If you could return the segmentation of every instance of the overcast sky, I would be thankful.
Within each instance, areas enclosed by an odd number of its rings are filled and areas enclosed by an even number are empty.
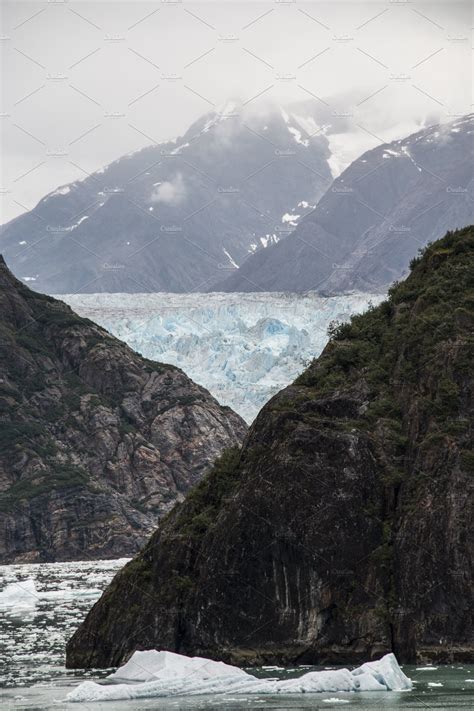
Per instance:
[[[386,2],[226,2],[178,2],[170,0],[155,2],[74,1],[22,2],[3,3],[1,42],[3,55],[1,217],[2,223],[34,206],[41,197],[59,185],[81,178],[124,154],[183,133],[194,119],[236,96],[256,108],[269,99],[284,103],[318,97],[322,122],[334,124],[330,140],[342,166],[378,142],[403,136],[428,122],[443,121],[472,111],[471,12],[469,2],[416,2],[393,0]]]

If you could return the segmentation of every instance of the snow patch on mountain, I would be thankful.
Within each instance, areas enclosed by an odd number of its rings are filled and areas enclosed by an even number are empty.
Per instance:
[[[228,251],[224,248],[223,247],[223,251],[232,266],[238,269],[239,267],[239,266],[235,261]]]
[[[47,197],[51,197],[59,195],[66,195],[70,192],[70,188],[71,189],[69,185],[65,185],[58,188],[47,196]]]
[[[413,158],[407,146],[403,146],[402,149],[403,154],[410,159],[413,164],[420,173],[423,170]]]
[[[297,215],[289,213],[286,213],[282,216],[281,221],[283,224],[287,224],[291,226],[296,227],[298,223],[297,222],[301,215]]]
[[[327,298],[311,293],[304,295],[269,293],[239,293],[179,294],[158,293],[154,294],[78,294],[61,296],[76,312],[97,322],[147,358],[178,365],[194,380],[208,389],[221,403],[230,406],[250,423],[270,397],[294,380],[312,358],[318,356],[327,341],[327,328],[330,322],[347,320],[351,314],[363,312],[371,301],[378,304],[382,297],[358,293]]]

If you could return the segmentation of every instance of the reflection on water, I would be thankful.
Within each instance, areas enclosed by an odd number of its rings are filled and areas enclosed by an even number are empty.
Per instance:
[[[244,697],[226,696],[183,699],[148,699],[98,704],[64,704],[64,698],[70,689],[85,678],[101,679],[108,671],[69,671],[64,668],[64,651],[66,642],[115,573],[126,561],[121,560],[30,565],[0,566],[0,708],[5,709],[24,709],[43,711],[50,709],[124,711],[142,709],[149,711],[180,711],[220,709],[240,711],[244,709],[284,710],[309,709],[322,711],[333,708],[378,711],[426,709],[460,711],[474,708],[474,666],[460,665],[429,668],[404,667],[404,671],[414,681],[415,689],[410,692],[327,693],[292,697]],[[301,670],[268,668],[253,671],[256,675],[286,678],[308,671],[307,667]]]

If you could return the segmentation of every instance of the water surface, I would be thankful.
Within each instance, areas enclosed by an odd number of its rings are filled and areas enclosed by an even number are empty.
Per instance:
[[[474,666],[462,665],[442,666],[425,669],[404,665],[403,670],[414,682],[415,690],[406,692],[325,693],[282,697],[227,696],[157,699],[89,704],[67,704],[64,700],[70,689],[86,678],[97,680],[110,673],[105,670],[76,671],[66,670],[64,666],[65,643],[109,581],[126,560],[8,566],[0,566],[0,706],[2,710],[23,709],[42,711],[65,709],[72,711],[134,711],[141,708],[150,711],[179,711],[221,709],[240,711],[244,709],[284,710],[309,709],[322,711],[333,708],[362,711],[429,710],[465,711],[474,708]],[[266,668],[247,670],[259,676],[285,678],[296,676],[318,667],[300,667],[285,669]],[[19,585],[18,596],[1,594],[12,583]]]

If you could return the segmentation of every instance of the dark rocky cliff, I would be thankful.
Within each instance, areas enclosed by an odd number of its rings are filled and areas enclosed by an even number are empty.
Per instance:
[[[157,521],[199,481],[206,469],[224,448],[241,442],[246,430],[245,422],[229,408],[221,407],[205,389],[195,384],[180,369],[144,359],[91,321],[78,317],[65,303],[31,291],[13,277],[0,256],[0,562],[58,560],[124,556],[136,553],[156,527]]]
[[[472,479],[474,456],[472,448],[474,228],[447,234],[413,262],[410,277],[392,288],[388,300],[347,324],[335,328],[324,352],[295,383],[274,397],[255,420],[241,451],[230,452],[218,461],[210,474],[168,515],[143,551],[118,574],[67,645],[68,667],[103,667],[120,664],[136,649],[160,648],[243,663],[270,662],[344,663],[373,658],[392,649],[403,662],[427,660],[474,660],[472,613]]]

